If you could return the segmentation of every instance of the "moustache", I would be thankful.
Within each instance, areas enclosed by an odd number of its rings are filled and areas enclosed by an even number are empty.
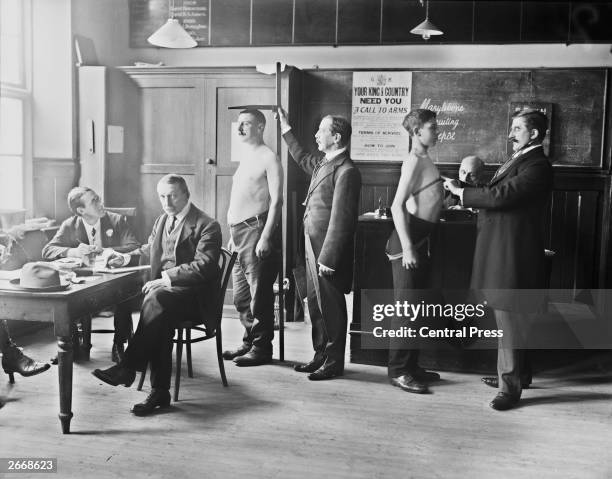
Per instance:
[[[516,143],[519,141],[514,138],[509,138],[508,137],[507,142],[512,143]]]

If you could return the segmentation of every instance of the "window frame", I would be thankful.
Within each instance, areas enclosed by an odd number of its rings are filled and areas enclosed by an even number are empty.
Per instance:
[[[31,0],[23,0],[19,2],[22,7],[22,34],[20,72],[21,84],[10,83],[0,81],[0,96],[21,100],[23,109],[22,127],[23,131],[22,160],[22,207],[27,210],[27,215],[31,216],[33,209],[33,170],[32,161],[33,151],[32,118],[32,6]]]

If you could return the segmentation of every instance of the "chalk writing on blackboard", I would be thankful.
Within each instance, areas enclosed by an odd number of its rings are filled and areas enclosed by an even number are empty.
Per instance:
[[[436,112],[437,116],[438,132],[438,142],[442,143],[447,142],[454,142],[457,138],[457,130],[459,126],[463,124],[461,116],[466,110],[466,107],[463,103],[451,100],[444,100],[441,102],[432,102],[432,98],[425,98],[419,108],[430,110]]]
[[[176,18],[188,33],[192,36],[199,46],[208,45],[209,41],[209,7],[210,0],[187,0],[170,2],[166,0],[129,0],[130,20],[130,46],[135,47],[141,47],[152,46],[145,40],[165,23],[170,18]]]

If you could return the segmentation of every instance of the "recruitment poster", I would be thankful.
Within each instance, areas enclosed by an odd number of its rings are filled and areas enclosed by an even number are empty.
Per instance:
[[[402,120],[411,108],[412,72],[357,72],[353,72],[352,107],[352,121],[353,133],[351,143],[351,155],[354,160],[373,160],[400,161],[404,159],[408,152],[409,144],[409,136],[402,126]]]

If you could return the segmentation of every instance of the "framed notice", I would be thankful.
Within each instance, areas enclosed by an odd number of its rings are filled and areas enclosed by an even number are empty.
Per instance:
[[[553,105],[552,103],[532,101],[526,101],[524,102],[510,102],[509,108],[508,131],[510,131],[510,127],[512,123],[512,115],[516,112],[528,108],[537,110],[545,114],[549,122],[546,136],[542,144],[545,155],[550,157],[551,151],[552,116],[552,109]],[[512,147],[512,143],[508,142],[507,151],[508,156],[512,155],[513,151]]]
[[[402,121],[411,108],[412,72],[388,72],[354,72],[352,90],[352,111],[351,120],[353,132],[351,142],[351,158],[355,160],[368,160],[401,161],[407,156],[409,147],[409,135],[402,126]]]

